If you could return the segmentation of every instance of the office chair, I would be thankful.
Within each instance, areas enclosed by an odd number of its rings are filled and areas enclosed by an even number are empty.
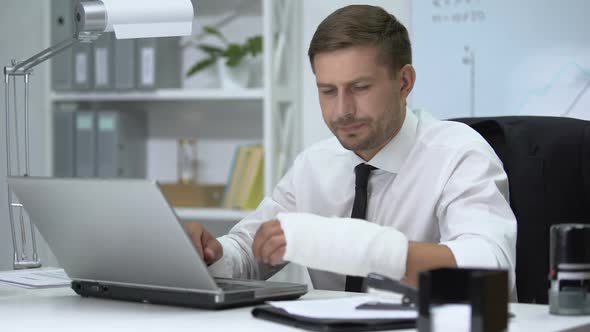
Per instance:
[[[551,225],[559,223],[590,223],[590,121],[569,118],[532,116],[506,116],[508,117],[464,118],[452,120],[467,124],[480,133],[493,148],[502,161],[509,180],[510,204],[515,214],[517,221],[516,268],[516,283],[519,302],[547,304],[549,283],[548,279],[549,267],[549,230]]]

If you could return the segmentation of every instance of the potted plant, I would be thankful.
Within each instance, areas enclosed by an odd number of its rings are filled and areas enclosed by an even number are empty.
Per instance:
[[[252,59],[262,53],[262,36],[258,35],[246,39],[245,43],[235,43],[229,42],[225,36],[216,28],[207,25],[203,29],[205,34],[214,36],[222,43],[223,47],[202,43],[196,47],[208,55],[206,58],[194,64],[187,73],[188,77],[211,66],[217,64],[219,72],[222,88],[244,88],[248,86],[248,82],[250,78],[251,65]]]

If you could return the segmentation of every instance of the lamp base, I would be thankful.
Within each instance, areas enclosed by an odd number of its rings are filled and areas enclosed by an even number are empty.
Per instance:
[[[22,261],[18,262],[15,262],[13,265],[14,270],[19,270],[35,268],[40,268],[42,265],[43,264],[39,261]]]

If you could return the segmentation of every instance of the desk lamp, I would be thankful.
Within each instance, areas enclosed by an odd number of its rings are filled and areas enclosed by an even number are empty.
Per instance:
[[[4,66],[5,86],[6,152],[7,176],[16,175],[29,176],[29,126],[28,103],[30,77],[33,67],[78,43],[93,43],[103,32],[114,32],[117,39],[147,38],[158,37],[186,36],[192,34],[193,8],[191,0],[98,0],[81,2],[73,8],[76,31],[72,37],[48,48],[24,61],[11,60],[11,66]],[[37,252],[34,227],[26,215],[22,205],[13,194],[7,183],[8,207],[13,249],[13,269],[20,269],[41,267],[41,262]],[[24,77],[24,113],[19,115],[16,100],[13,102],[13,119],[11,119],[10,85],[12,80],[14,97],[16,98],[16,76]],[[32,257],[27,254],[27,225],[30,230]],[[20,255],[17,237],[15,216],[18,212],[20,243]],[[21,156],[20,131],[24,131],[24,156]],[[11,132],[11,120],[13,121],[14,143],[14,151],[12,151]],[[24,123],[19,126],[19,117],[24,117]],[[15,154],[15,161],[13,166],[12,155]]]

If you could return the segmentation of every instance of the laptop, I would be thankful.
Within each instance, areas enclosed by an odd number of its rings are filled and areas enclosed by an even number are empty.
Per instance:
[[[256,304],[269,300],[296,299],[307,292],[307,285],[277,282],[235,279],[213,278],[189,238],[174,212],[159,189],[157,182],[131,179],[95,179],[28,177],[8,177],[8,185],[16,196],[72,281],[71,287],[77,294],[84,296],[162,304],[216,309]]]

